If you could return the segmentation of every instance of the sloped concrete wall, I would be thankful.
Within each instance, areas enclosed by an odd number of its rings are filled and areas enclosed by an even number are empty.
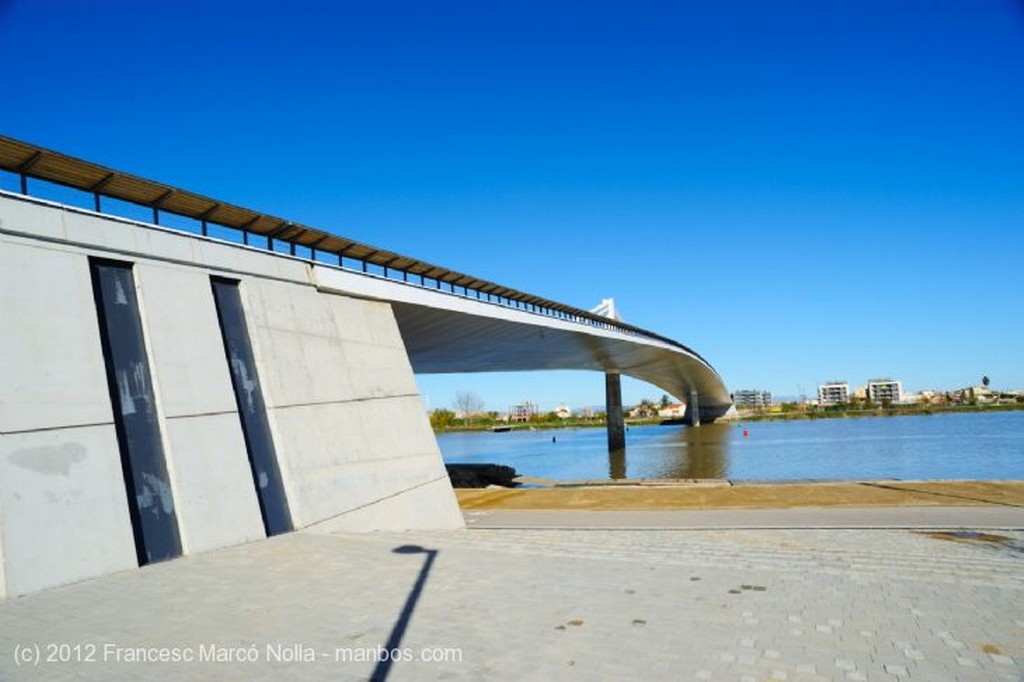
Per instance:
[[[7,595],[12,596],[137,565],[87,263],[85,257],[52,247],[0,240],[0,380],[0,535],[2,539]]]
[[[244,285],[254,346],[259,366],[268,370],[260,377],[272,422],[295,523],[299,527],[328,522],[330,527],[352,530],[393,529],[416,527],[461,527],[462,523],[424,410],[390,305],[321,293],[309,287],[289,286],[253,279]],[[422,498],[438,495],[434,503],[407,513],[408,500]]]
[[[202,551],[265,537],[227,364],[224,355],[209,277],[194,269],[155,262],[136,265],[135,274],[148,341],[151,370],[162,420],[162,426],[184,551]]]
[[[210,286],[211,274],[238,279],[286,493],[295,526],[353,530],[462,527],[462,522],[389,304],[316,291],[306,262],[2,193],[0,197],[0,463],[0,597],[17,595],[136,566],[134,544],[87,260],[91,255],[132,263],[170,478],[185,554],[263,538],[264,533]]]

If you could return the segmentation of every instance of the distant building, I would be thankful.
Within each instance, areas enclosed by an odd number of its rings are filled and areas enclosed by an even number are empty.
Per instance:
[[[509,422],[528,422],[532,416],[536,415],[538,411],[537,405],[529,401],[524,401],[523,403],[509,407]]]
[[[893,404],[897,404],[901,402],[902,392],[901,382],[886,378],[869,380],[867,384],[867,397],[873,403],[880,403],[887,402]]]
[[[682,418],[685,414],[685,404],[678,403],[676,404],[671,404],[659,410],[658,413],[659,417],[669,419]]]
[[[628,416],[633,419],[646,419],[658,416],[658,408],[655,404],[645,400],[638,405],[629,410]]]
[[[567,419],[572,417],[572,412],[571,408],[566,405],[559,405],[554,409],[555,414],[561,419]]]
[[[843,381],[832,381],[818,386],[818,401],[820,405],[833,405],[849,402],[849,386],[847,382]]]
[[[772,404],[772,392],[752,389],[742,389],[737,391],[733,395],[733,402],[737,408],[757,408],[770,407]]]
[[[976,397],[980,402],[992,402],[999,394],[985,386],[974,386],[972,388]]]

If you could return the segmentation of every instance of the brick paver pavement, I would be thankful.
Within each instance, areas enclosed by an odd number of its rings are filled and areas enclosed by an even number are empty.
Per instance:
[[[469,531],[323,535],[301,532],[151,566],[0,603],[0,679],[59,680],[207,679],[211,680],[366,679],[375,672],[392,680],[437,679],[908,680],[1024,680],[1024,532],[1000,530],[996,538],[945,538],[910,530],[480,530]],[[398,660],[385,668],[373,659],[400,635]],[[433,553],[393,551],[413,544]],[[411,617],[401,615],[411,596],[416,597]],[[417,583],[428,561],[429,573]]]

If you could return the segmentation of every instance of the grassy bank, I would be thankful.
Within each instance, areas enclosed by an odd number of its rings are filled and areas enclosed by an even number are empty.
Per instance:
[[[462,423],[461,419],[443,426],[432,425],[435,433],[471,432],[492,431],[495,427],[508,428],[512,431],[547,430],[556,430],[580,428],[604,428],[606,424],[604,418],[576,419],[571,418],[566,420],[550,421],[543,420],[512,424],[497,421],[470,423]],[[626,420],[626,427],[660,425],[660,419],[646,419],[644,420]]]
[[[1015,404],[975,405],[966,404],[944,405],[896,405],[867,408],[847,406],[834,406],[828,407],[792,405],[789,409],[778,411],[742,410],[734,421],[741,422],[863,418],[870,417],[925,416],[937,414],[1024,411],[1024,402]],[[434,433],[475,432],[491,432],[495,427],[508,428],[512,431],[533,430],[552,430],[576,428],[604,428],[606,423],[603,415],[587,418],[549,419],[546,415],[528,422],[510,424],[493,418],[479,417],[472,420],[452,419],[437,424],[433,419],[431,423]],[[655,418],[638,420],[626,419],[626,427],[659,425],[662,420]]]

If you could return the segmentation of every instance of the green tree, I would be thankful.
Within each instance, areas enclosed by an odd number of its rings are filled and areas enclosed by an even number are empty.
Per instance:
[[[433,429],[438,430],[444,430],[450,427],[456,417],[455,413],[450,410],[441,408],[433,411],[430,415],[430,422]]]
[[[990,378],[986,375],[984,375],[981,380],[982,381],[982,385],[987,389],[989,387],[990,383]]]
[[[663,394],[659,402],[660,409],[665,409],[671,404],[671,400],[667,394]]]

